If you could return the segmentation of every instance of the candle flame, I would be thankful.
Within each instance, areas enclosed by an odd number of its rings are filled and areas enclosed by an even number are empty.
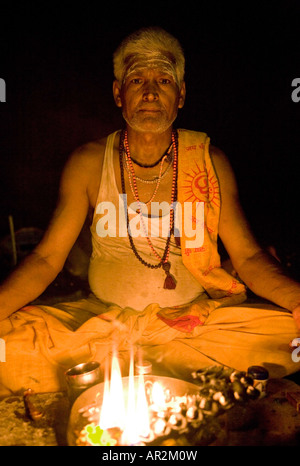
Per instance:
[[[158,410],[163,410],[165,407],[165,396],[163,388],[159,382],[155,382],[153,383],[152,392],[152,401]]]
[[[149,409],[146,396],[144,378],[142,373],[135,379],[134,372],[133,355],[130,359],[130,363],[127,392],[123,389],[122,377],[117,355],[115,352],[112,358],[110,381],[108,375],[108,371],[106,371],[102,406],[100,416],[99,426],[103,429],[107,429],[117,427],[122,430],[122,443],[126,445],[133,445],[141,442],[141,439],[149,437],[150,432],[150,428]]]
[[[114,353],[112,358],[111,371],[111,377],[109,382],[107,371],[106,371],[103,400],[99,424],[102,429],[117,427],[123,430],[125,426],[125,407],[124,394],[120,367],[116,353]]]
[[[127,398],[127,413],[126,417],[127,421],[125,427],[122,437],[122,442],[125,444],[133,444],[138,443],[139,439],[138,434],[137,425],[134,418],[136,411],[135,386],[134,375],[134,370],[133,359],[131,358],[130,364],[128,385]]]
[[[145,388],[144,378],[143,374],[140,373],[138,383],[137,399],[136,408],[136,420],[138,427],[138,431],[140,436],[146,438],[150,435],[150,429],[149,410],[147,401],[146,397]]]

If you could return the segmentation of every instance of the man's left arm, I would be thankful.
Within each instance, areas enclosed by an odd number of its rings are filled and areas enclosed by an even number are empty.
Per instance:
[[[224,153],[215,147],[211,147],[210,151],[215,168],[219,179],[221,198],[221,208],[219,230],[219,235],[229,255],[235,270],[243,281],[255,294],[273,302],[282,307],[292,311],[298,328],[300,329],[300,284],[288,276],[283,269],[278,261],[264,250],[260,246],[252,233],[241,206],[238,193],[237,185],[233,171],[227,158]]]

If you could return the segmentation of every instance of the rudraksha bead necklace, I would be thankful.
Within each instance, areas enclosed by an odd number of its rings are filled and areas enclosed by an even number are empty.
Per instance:
[[[176,201],[177,193],[177,180],[178,158],[178,146],[177,131],[172,131],[172,145],[174,154],[173,159],[173,175],[171,195],[170,220],[169,232],[164,251],[162,257],[157,253],[148,235],[146,234],[147,241],[154,255],[160,261],[156,264],[151,264],[147,262],[141,257],[136,248],[130,231],[128,209],[127,205],[127,231],[130,244],[133,251],[138,260],[144,265],[150,268],[154,269],[162,267],[166,274],[164,285],[164,289],[174,289],[176,286],[176,282],[174,278],[170,273],[170,269],[171,265],[169,260],[171,233],[174,227],[174,202]],[[125,149],[126,158],[130,170],[132,182],[132,191],[135,199],[139,206],[139,213],[144,230],[146,231],[143,218],[141,204],[137,187],[136,179],[128,142],[127,131],[122,131],[120,138],[119,149],[119,158],[121,178],[122,188],[123,194],[126,194],[123,161],[123,152]],[[167,155],[164,153],[163,157]]]

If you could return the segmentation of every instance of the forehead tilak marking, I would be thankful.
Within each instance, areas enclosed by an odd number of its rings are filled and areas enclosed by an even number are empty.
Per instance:
[[[150,68],[157,68],[163,71],[172,76],[175,82],[179,85],[178,78],[176,70],[176,62],[172,54],[168,53],[156,52],[145,52],[145,54],[132,54],[127,56],[124,61],[125,65],[123,77],[123,81],[131,74],[140,70]]]

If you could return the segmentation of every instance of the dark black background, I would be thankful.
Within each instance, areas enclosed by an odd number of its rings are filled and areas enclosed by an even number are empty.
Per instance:
[[[83,143],[106,135],[121,126],[122,120],[112,98],[112,54],[123,37],[137,28],[150,25],[160,25],[176,36],[182,44],[186,54],[187,101],[179,115],[178,126],[207,132],[213,143],[225,151],[230,159],[237,176],[242,203],[256,235],[265,244],[274,244],[284,256],[299,254],[298,216],[300,136],[299,129],[300,104],[292,101],[292,80],[300,76],[300,16],[299,1],[223,2],[203,1],[183,2],[104,2],[60,3],[36,2],[11,3],[6,7],[1,6],[0,55],[0,77],[5,80],[7,88],[6,103],[0,103],[0,237],[9,234],[8,215],[13,215],[16,229],[31,226],[45,229],[56,203],[60,172],[70,152]]]

